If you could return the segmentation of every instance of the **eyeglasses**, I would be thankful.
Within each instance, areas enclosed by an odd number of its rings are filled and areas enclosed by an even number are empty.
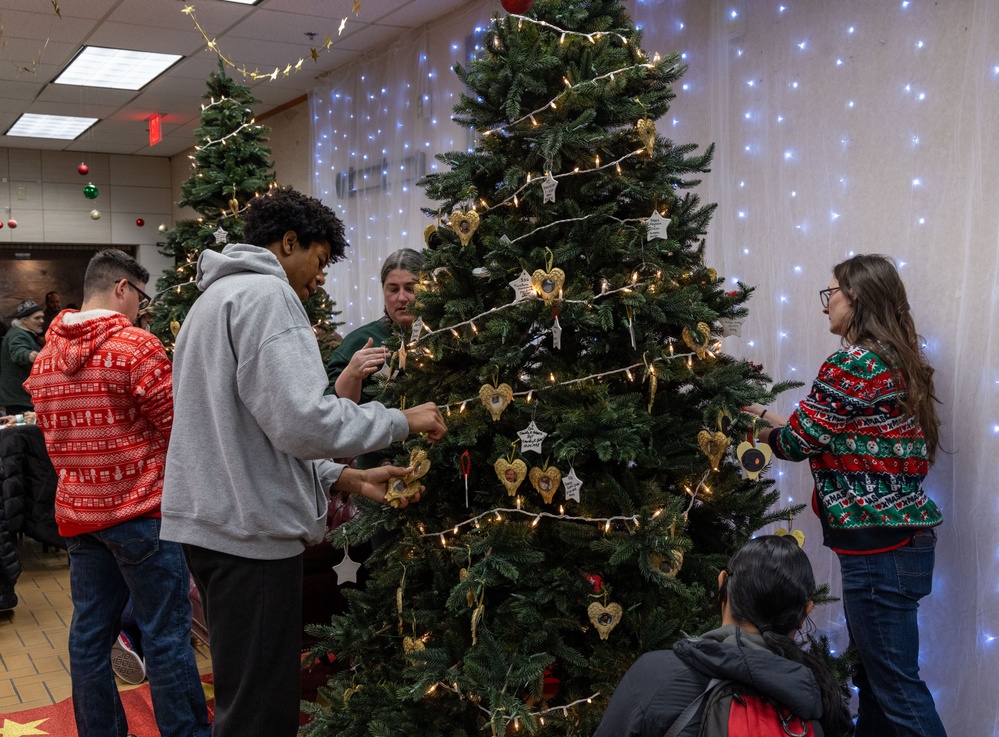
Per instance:
[[[831,297],[833,293],[839,291],[841,287],[837,287],[833,288],[829,288],[819,291],[820,301],[823,308],[828,308]]]
[[[138,310],[141,311],[148,307],[152,300],[147,294],[129,281],[125,282],[136,291],[140,298],[138,305]]]

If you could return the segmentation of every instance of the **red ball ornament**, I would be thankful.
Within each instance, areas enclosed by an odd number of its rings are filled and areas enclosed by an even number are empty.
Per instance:
[[[89,172],[89,168],[86,164],[81,162],[77,169],[78,173],[82,176],[86,176]]]
[[[534,0],[501,0],[501,5],[507,12],[517,14],[523,14],[530,10]]]
[[[136,221],[136,225],[140,227],[144,226],[144,221],[142,218],[138,218]]]
[[[2,220],[0,220],[0,229],[2,229],[4,224]]]
[[[7,224],[12,229],[16,228],[18,224],[16,220],[14,219],[10,219]]]

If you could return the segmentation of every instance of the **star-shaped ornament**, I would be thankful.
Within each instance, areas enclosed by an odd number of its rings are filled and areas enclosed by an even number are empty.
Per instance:
[[[557,316],[554,321],[552,330],[553,338],[553,349],[561,349],[561,343],[562,327]]]
[[[361,566],[359,562],[352,560],[349,555],[349,547],[345,545],[344,552],[344,559],[332,568],[337,573],[337,584],[342,585],[345,583],[357,583],[357,574]]]
[[[224,230],[220,225],[213,234],[217,245],[222,245],[228,243],[228,232]]]
[[[540,454],[542,451],[542,443],[544,439],[548,434],[540,429],[532,419],[527,428],[517,433],[521,441],[521,448],[522,452],[533,451]]]
[[[656,209],[646,222],[647,228],[647,240],[651,241],[655,239],[666,239],[667,229],[671,220],[662,216]]]
[[[338,35],[342,35],[342,33],[346,26],[348,18],[344,17],[339,25],[338,30]]]
[[[555,193],[558,183],[549,170],[546,175],[541,185],[544,195],[543,203],[555,202]]]
[[[582,481],[575,474],[574,468],[570,467],[570,471],[568,475],[563,478],[563,484],[566,490],[566,500],[580,502],[580,490],[582,485]]]
[[[534,289],[532,284],[531,277],[524,269],[517,278],[509,282],[515,293],[515,297],[514,301],[517,302],[531,297],[534,293]]]

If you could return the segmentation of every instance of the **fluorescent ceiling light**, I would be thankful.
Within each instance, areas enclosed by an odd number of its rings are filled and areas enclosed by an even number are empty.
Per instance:
[[[97,122],[99,118],[35,114],[26,113],[22,115],[6,133],[7,136],[16,136],[73,140]]]
[[[165,54],[90,46],[85,46],[57,78],[53,83],[119,89],[138,90],[178,61],[183,56],[174,54]]]

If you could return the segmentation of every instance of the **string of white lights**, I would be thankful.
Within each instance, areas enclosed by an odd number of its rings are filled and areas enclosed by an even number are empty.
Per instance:
[[[592,374],[586,376],[563,381],[554,380],[554,374],[551,385],[530,390],[512,393],[512,397],[526,396],[529,403],[535,391],[543,391],[557,387],[570,385],[603,378],[614,374],[625,373],[631,379],[630,371],[645,367],[652,371],[652,364],[661,361],[687,359],[689,367],[695,353],[674,354],[671,342],[670,347],[671,355],[657,357],[648,363],[638,363],[628,366]],[[459,413],[463,411],[469,402],[474,402],[481,399],[477,396],[446,404],[437,405],[439,409],[450,412],[450,407],[459,406]]]
[[[586,33],[566,30],[545,21],[518,14],[510,14],[509,17],[518,19],[518,31],[524,21],[554,30],[561,34],[560,43],[568,36],[573,36],[585,38],[592,43],[604,36],[615,36],[621,40],[624,45],[629,45],[629,39],[621,34],[610,31],[602,31],[590,33]],[[493,18],[494,23],[498,22],[501,18]]]
[[[471,324],[475,332],[474,322],[487,316],[530,301],[542,301],[541,296],[533,295],[517,301],[498,306],[459,323],[429,331],[410,344],[415,345],[435,335],[450,331],[455,337],[459,337],[456,329]],[[637,281],[630,284],[613,290],[606,290],[588,299],[573,300],[560,298],[556,303],[589,304],[599,299],[620,292],[628,292],[640,285]]]
[[[209,147],[220,143],[224,144],[227,140],[236,136],[247,127],[255,126],[255,119],[251,119],[251,121],[243,124],[233,131],[219,139],[213,140],[209,138],[205,144],[200,146],[195,146],[196,151],[201,151]],[[263,126],[257,126],[258,129]]]
[[[537,524],[541,518],[548,518],[565,521],[575,521],[589,523],[600,523],[608,530],[613,522],[631,522],[637,526],[640,518],[636,515],[599,518],[567,515],[563,513],[539,512],[533,512],[516,507],[517,508],[494,508],[458,523],[448,529],[435,532],[423,532],[420,537],[425,538],[440,537],[442,544],[446,546],[445,534],[457,534],[462,527],[476,524],[480,520],[495,516],[496,521],[502,521],[502,514],[518,514],[535,518],[532,526]]]
[[[597,692],[589,697],[583,698],[567,704],[536,711],[528,712],[532,716],[538,716],[543,725],[543,715],[551,713],[562,712],[564,716],[568,716],[569,709],[581,704],[591,704],[592,700],[600,696],[600,692]],[[435,692],[438,687],[460,696],[462,695],[456,684],[452,685],[442,681],[439,681],[428,688],[426,694],[429,695]],[[492,719],[495,713],[478,703],[478,708]],[[515,717],[502,715],[503,719],[508,722],[514,721],[518,721],[520,717]]]
[[[615,75],[642,68],[649,69],[655,68],[655,63],[644,62],[620,68],[574,84],[570,82],[567,78],[563,78],[566,88],[547,103],[536,109],[511,122],[483,131],[481,135],[486,136],[499,132],[505,128],[518,125],[526,120],[530,119],[533,125],[539,125],[533,115],[539,114],[548,108],[557,109],[556,103],[565,95],[576,88],[586,85],[593,84],[604,79],[614,80]]]
[[[572,176],[583,175],[599,171],[611,167],[619,167],[620,163],[634,156],[644,153],[645,149],[641,148],[624,155],[618,159],[603,165],[599,165],[589,169],[583,170],[578,167],[571,172],[567,172],[552,176],[553,179],[559,179]],[[528,187],[537,182],[544,182],[546,178],[540,177],[532,178],[529,176],[527,181],[512,194],[507,197],[503,200],[491,206],[483,201],[483,212],[488,212],[507,204],[513,202],[515,207],[519,207],[519,201],[518,196]]]

